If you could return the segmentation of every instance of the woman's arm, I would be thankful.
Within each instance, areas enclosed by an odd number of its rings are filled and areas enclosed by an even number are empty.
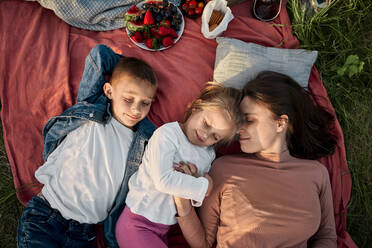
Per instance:
[[[209,197],[205,198],[203,205],[199,208],[200,220],[197,215],[195,209],[191,206],[190,201],[179,197],[174,197],[175,202],[178,214],[177,219],[184,236],[187,241],[192,248],[207,248],[212,247],[215,240],[218,227],[219,217],[220,213],[219,209],[220,203],[219,195],[219,191],[213,188]],[[191,173],[185,172],[187,174],[191,175]]]
[[[322,186],[321,187],[321,191],[319,195],[321,207],[321,222],[318,230],[314,236],[310,239],[309,243],[309,247],[316,248],[328,248],[337,247],[337,237],[335,227],[333,204],[331,188],[328,172],[326,168],[320,164],[323,178]]]
[[[211,247],[206,240],[204,228],[199,219],[195,211],[194,207],[192,207],[189,200],[177,197],[174,197],[175,202],[178,214],[177,220],[182,231],[183,235],[191,248],[207,248]]]

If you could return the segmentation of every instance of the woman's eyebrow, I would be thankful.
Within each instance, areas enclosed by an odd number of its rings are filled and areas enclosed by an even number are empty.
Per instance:
[[[246,116],[251,115],[257,115],[257,113],[253,113],[247,112],[249,113],[242,113]]]

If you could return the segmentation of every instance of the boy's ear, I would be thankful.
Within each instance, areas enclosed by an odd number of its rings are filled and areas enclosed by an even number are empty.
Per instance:
[[[286,130],[288,126],[288,116],[286,115],[281,115],[277,121],[277,130],[278,132],[282,132]]]
[[[106,82],[103,87],[104,95],[105,93],[106,97],[110,99],[111,101],[112,97],[112,85],[108,82]]]

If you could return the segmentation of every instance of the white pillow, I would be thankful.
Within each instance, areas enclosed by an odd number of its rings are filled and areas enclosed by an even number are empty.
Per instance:
[[[218,44],[216,52],[216,56],[214,72],[214,81],[220,82],[226,86],[230,86],[241,90],[248,81],[256,77],[259,72],[268,70],[285,74],[291,77],[299,83],[303,87],[307,87],[311,69],[317,57],[318,51],[307,51],[303,49],[289,49],[266,47],[253,43],[247,43],[236,39],[223,37],[217,37],[216,40]]]

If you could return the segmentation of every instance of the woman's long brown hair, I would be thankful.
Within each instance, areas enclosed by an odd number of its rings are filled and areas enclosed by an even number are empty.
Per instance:
[[[308,91],[303,88],[295,81],[291,78],[283,74],[269,71],[265,71],[260,73],[257,77],[246,84],[242,91],[243,97],[247,96],[256,102],[265,106],[273,113],[275,119],[284,114],[288,116],[289,120],[286,140],[289,151],[294,156],[307,159],[316,159],[320,157],[332,154],[334,151],[336,143],[336,136],[331,133],[334,126],[334,116],[324,108],[315,104],[313,95]]]

